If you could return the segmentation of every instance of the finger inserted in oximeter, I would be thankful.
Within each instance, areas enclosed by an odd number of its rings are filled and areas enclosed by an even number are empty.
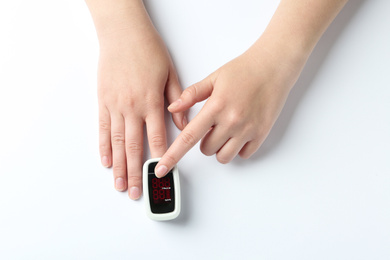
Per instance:
[[[145,200],[146,212],[151,219],[161,221],[174,219],[180,214],[180,183],[178,170],[176,165],[165,177],[157,178],[154,172],[156,166],[160,158],[156,158],[154,159],[150,159],[146,161],[143,167],[143,187]]]

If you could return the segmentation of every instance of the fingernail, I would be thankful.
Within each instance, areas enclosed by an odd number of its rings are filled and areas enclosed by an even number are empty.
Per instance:
[[[188,121],[187,116],[184,116],[182,122],[183,127],[185,127],[188,123]]]
[[[162,165],[158,167],[155,172],[156,176],[160,178],[161,177],[163,177],[166,173],[168,169],[165,165]]]
[[[173,109],[179,106],[182,102],[182,101],[183,100],[179,99],[177,100],[171,104],[169,105],[168,109]]]
[[[135,187],[131,187],[130,190],[130,198],[133,200],[137,200],[140,196],[140,190],[139,188],[134,186]]]
[[[115,186],[116,190],[121,191],[123,191],[125,187],[125,183],[123,179],[124,178],[118,177],[120,178],[116,178],[115,182]]]
[[[101,160],[102,164],[104,167],[108,167],[109,166],[108,157],[107,156],[103,156]]]

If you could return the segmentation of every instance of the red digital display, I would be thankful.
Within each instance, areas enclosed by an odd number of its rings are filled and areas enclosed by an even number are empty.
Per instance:
[[[170,178],[166,176],[167,177],[159,178],[155,178],[157,177],[152,178],[152,194],[153,202],[156,204],[171,202],[172,201],[171,194],[171,182]]]
[[[155,167],[157,163],[156,161],[148,166],[148,191],[150,207],[153,214],[163,214],[173,212],[175,209],[175,188],[173,174],[171,170],[164,178],[157,178],[154,172]]]

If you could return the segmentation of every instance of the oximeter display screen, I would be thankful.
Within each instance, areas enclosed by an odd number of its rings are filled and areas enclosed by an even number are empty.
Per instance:
[[[148,174],[149,198],[152,213],[168,213],[174,211],[174,189],[173,174],[171,170],[165,177],[161,178],[157,178],[154,173],[154,169],[157,163],[152,163],[149,165]]]

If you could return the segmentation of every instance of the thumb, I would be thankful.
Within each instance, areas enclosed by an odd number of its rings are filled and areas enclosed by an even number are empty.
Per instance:
[[[212,77],[210,76],[199,82],[192,85],[186,89],[184,90],[179,99],[178,99],[169,106],[168,109],[171,113],[176,113],[187,110],[188,109],[198,102],[202,101],[206,99],[212,94],[213,88],[213,84]]]

